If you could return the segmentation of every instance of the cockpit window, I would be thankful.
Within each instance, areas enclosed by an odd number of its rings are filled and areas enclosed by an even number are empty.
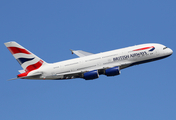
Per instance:
[[[168,47],[164,47],[163,50],[164,50]]]

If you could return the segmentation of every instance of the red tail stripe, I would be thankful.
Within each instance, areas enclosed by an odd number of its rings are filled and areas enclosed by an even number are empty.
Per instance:
[[[21,53],[30,54],[31,54],[31,53],[24,49],[15,47],[8,47],[9,51],[13,54]]]
[[[150,47],[146,47],[138,49],[132,50],[135,51],[148,49],[154,47],[152,46]]]
[[[24,71],[29,72],[36,69],[40,68],[42,66],[43,62],[41,59],[40,61],[32,65],[29,65],[26,69],[26,70]]]
[[[26,73],[22,73],[18,75],[16,76],[18,77],[23,77],[27,76],[29,72],[24,72]]]

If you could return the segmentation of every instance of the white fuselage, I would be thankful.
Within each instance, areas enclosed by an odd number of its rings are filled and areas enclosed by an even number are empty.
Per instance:
[[[29,75],[33,74],[37,72],[42,72],[41,76],[37,78],[30,78],[33,79],[64,79],[77,78],[81,78],[83,73],[94,70],[98,70],[102,75],[101,71],[110,68],[117,66],[121,67],[119,68],[121,69],[135,65],[156,60],[161,59],[168,56],[172,54],[173,51],[169,48],[167,48],[163,45],[159,44],[154,44],[150,43],[152,44],[143,44],[124,48],[100,53],[87,56],[68,60],[50,64],[45,65],[38,69],[30,72]],[[150,49],[147,49],[148,45],[150,47],[152,46],[154,50]]]

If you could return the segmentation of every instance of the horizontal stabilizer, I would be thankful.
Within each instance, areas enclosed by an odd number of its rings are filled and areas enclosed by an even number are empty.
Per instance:
[[[17,70],[21,73],[27,72],[24,70]]]
[[[26,76],[24,77],[20,77],[9,79],[8,81],[19,79],[25,79],[38,76],[42,75],[42,73],[34,73],[36,74]]]

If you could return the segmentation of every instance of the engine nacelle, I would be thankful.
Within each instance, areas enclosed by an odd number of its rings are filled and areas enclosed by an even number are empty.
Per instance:
[[[110,68],[105,70],[105,75],[109,76],[113,76],[121,74],[120,73],[120,69],[117,65],[117,67]]]
[[[92,70],[94,71],[90,71],[83,74],[83,78],[86,80],[90,80],[95,79],[99,77],[98,71],[96,70]]]

